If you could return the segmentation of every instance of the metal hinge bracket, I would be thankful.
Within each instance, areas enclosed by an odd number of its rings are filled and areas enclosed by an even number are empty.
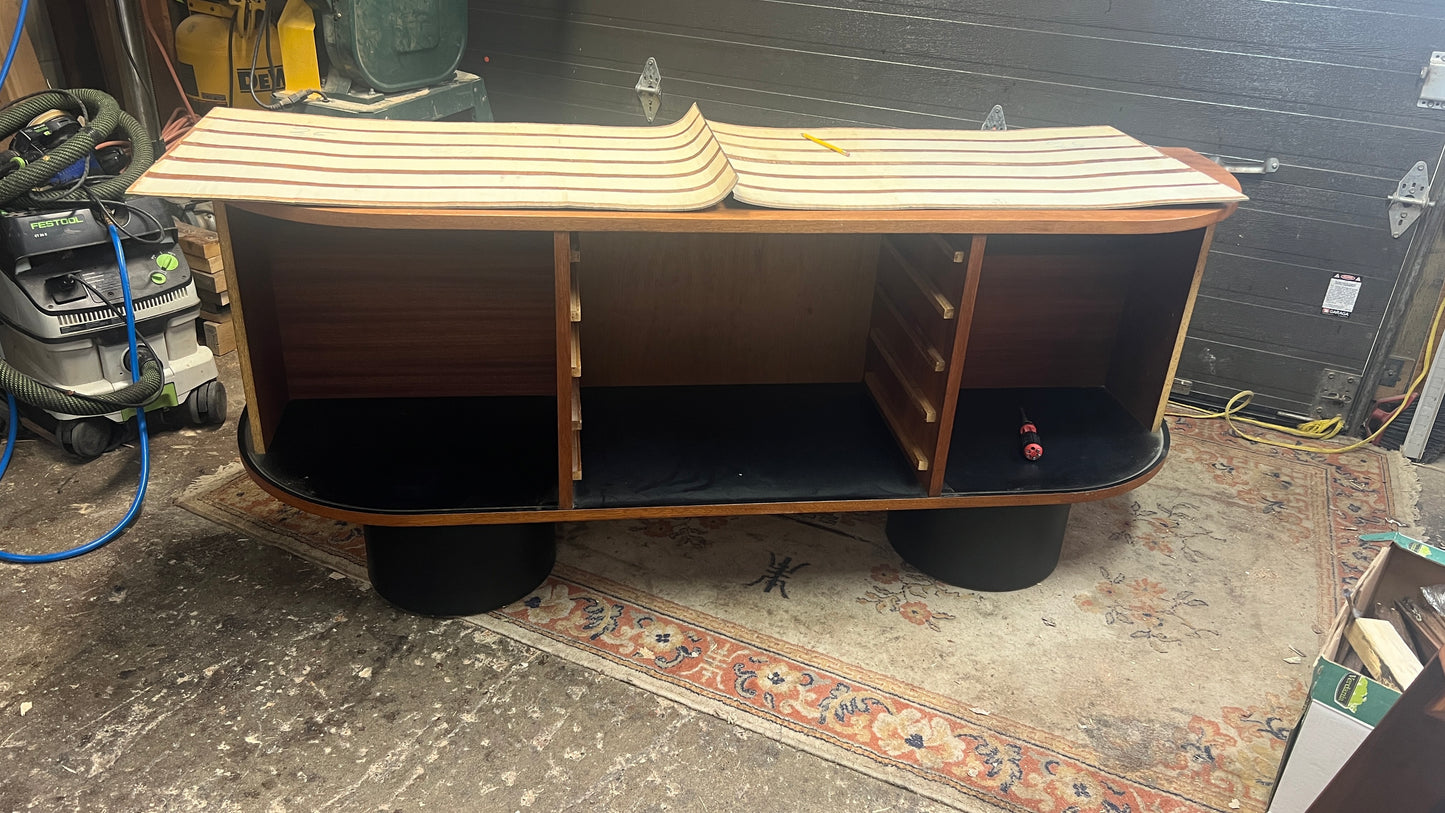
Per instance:
[[[661,105],[661,92],[660,88],[662,79],[657,61],[654,57],[649,57],[635,86],[636,93],[641,103],[647,122],[652,123]]]
[[[1426,162],[1420,160],[1408,171],[1398,184],[1397,191],[1387,198],[1389,202],[1388,217],[1392,238],[1399,238],[1420,216],[1426,208],[1434,206],[1436,202],[1429,199],[1430,175]]]
[[[1007,126],[1005,119],[1004,111],[1001,105],[995,105],[987,115],[980,129],[984,131],[1007,131]]]
[[[1429,62],[1421,71],[1422,85],[1416,107],[1432,109],[1445,109],[1445,51],[1437,51],[1432,53]]]
[[[1279,170],[1280,164],[1279,158],[1269,157],[1258,163],[1246,163],[1228,162],[1221,156],[1215,156],[1211,159],[1231,174],[1271,174]]]
[[[1360,380],[1358,374],[1342,370],[1324,369],[1321,374],[1313,405],[1314,418],[1332,417],[1344,414],[1357,395]]]

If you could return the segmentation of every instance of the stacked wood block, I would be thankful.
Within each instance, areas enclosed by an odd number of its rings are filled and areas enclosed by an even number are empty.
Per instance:
[[[199,326],[205,344],[217,355],[224,355],[233,351],[236,346],[230,306],[230,300],[219,238],[216,232],[177,222],[178,239],[192,273],[202,305],[201,319]]]

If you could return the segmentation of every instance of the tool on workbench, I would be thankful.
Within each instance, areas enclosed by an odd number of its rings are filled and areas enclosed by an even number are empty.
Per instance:
[[[351,117],[424,120],[463,117],[478,121],[492,120],[482,79],[456,69],[467,43],[467,0],[185,0],[187,15],[175,26],[174,44],[181,70],[174,77],[191,103]]]
[[[1019,408],[1022,420],[1022,424],[1019,431],[1022,453],[1025,458],[1031,462],[1039,460],[1042,456],[1044,451],[1036,425],[1031,422],[1023,408]]]

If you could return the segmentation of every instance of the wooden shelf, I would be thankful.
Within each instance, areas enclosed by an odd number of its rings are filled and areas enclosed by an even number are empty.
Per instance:
[[[859,384],[815,384],[682,387],[643,387],[589,388],[582,393],[590,430],[581,438],[588,471],[576,487],[576,506],[582,508],[918,497],[925,495],[865,389]]]

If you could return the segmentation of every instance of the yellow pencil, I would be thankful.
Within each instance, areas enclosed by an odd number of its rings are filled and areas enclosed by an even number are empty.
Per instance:
[[[805,132],[800,134],[803,138],[836,152],[844,156],[850,156],[849,152],[839,147],[815,137]]]

